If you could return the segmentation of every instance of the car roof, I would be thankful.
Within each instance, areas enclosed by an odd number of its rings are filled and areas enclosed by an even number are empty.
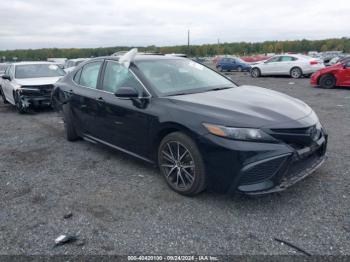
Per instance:
[[[12,64],[15,65],[28,65],[43,64],[56,64],[52,62],[40,61],[25,61],[23,62],[17,62]]]
[[[66,61],[73,61],[74,62],[79,61],[83,61],[88,59],[90,58],[77,58],[75,59],[69,59]]]
[[[154,55],[138,55],[140,54],[136,55],[134,61],[146,61],[165,60],[182,60],[187,59],[187,58],[175,56]],[[120,57],[118,56],[104,56],[102,57],[98,57],[90,59],[89,62],[96,60],[105,59],[118,61]]]

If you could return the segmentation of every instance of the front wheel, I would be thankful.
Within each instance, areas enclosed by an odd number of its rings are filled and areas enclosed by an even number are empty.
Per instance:
[[[19,114],[23,114],[27,112],[28,110],[28,106],[24,106],[26,105],[24,104],[22,98],[21,100],[20,94],[16,92],[15,99],[15,105],[17,110]]]
[[[63,106],[63,116],[64,120],[65,136],[68,141],[75,141],[79,139],[80,138],[77,133],[75,129],[74,124],[70,110],[68,105],[64,105],[66,106]]]
[[[294,68],[292,68],[290,72],[290,76],[295,79],[300,78],[302,75],[302,70],[300,68],[296,67]]]
[[[240,66],[238,66],[237,70],[238,72],[242,72],[242,67]]]
[[[260,77],[261,73],[259,69],[258,68],[254,68],[252,69],[251,70],[251,75],[253,78],[257,78]]]
[[[206,177],[204,163],[200,152],[196,144],[190,137],[183,133],[179,132],[175,132],[166,136],[161,142],[158,151],[158,163],[160,170],[171,189],[182,195],[193,196],[198,194],[206,188]]]
[[[321,77],[319,83],[322,88],[330,89],[335,87],[336,83],[336,79],[333,75],[329,74],[327,75],[325,75]]]
[[[4,104],[8,104],[9,103],[6,99],[5,95],[1,87],[0,88],[0,94],[2,98]]]
[[[221,66],[218,66],[217,69],[219,72],[223,72],[223,70]]]

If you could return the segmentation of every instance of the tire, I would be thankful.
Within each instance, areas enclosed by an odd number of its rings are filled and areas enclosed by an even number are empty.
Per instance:
[[[243,71],[241,66],[238,66],[237,70],[238,72],[242,72]]]
[[[2,98],[4,104],[8,104],[9,103],[6,99],[6,98],[1,87],[0,88],[0,94]]]
[[[326,74],[328,75],[324,75],[320,78],[319,83],[319,84],[322,88],[329,89],[334,88],[336,85],[336,78],[331,74]]]
[[[217,70],[220,72],[223,72],[223,70],[221,66],[217,66]]]
[[[253,78],[257,78],[261,76],[261,72],[259,68],[252,68],[251,71],[251,75]]]
[[[80,139],[75,129],[74,124],[68,104],[63,107],[63,116],[65,132],[65,136],[68,141],[75,141]]]
[[[158,149],[158,166],[167,183],[171,189],[180,194],[187,196],[194,196],[203,191],[206,187],[206,176],[204,163],[200,152],[194,141],[187,135],[181,132],[174,132],[163,138]]]
[[[296,67],[292,68],[290,72],[290,76],[295,79],[297,79],[301,77],[302,75],[302,71],[299,67]]]
[[[28,112],[28,108],[26,107],[24,107],[23,102],[20,98],[20,96],[16,91],[15,96],[15,105],[17,110],[19,114],[24,114]]]

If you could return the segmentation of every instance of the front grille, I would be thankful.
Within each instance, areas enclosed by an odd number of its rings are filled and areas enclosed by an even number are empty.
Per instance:
[[[323,134],[323,133],[322,129],[318,128],[316,124],[312,126],[304,128],[286,129],[270,129],[270,130],[269,134],[275,138],[289,145],[295,149],[298,150],[309,146],[319,139],[320,139]]]
[[[276,174],[280,169],[283,164],[287,158],[287,156],[282,156],[284,157],[275,158],[258,163],[257,163],[252,166],[245,169],[243,169],[241,177],[239,183],[241,185],[246,185],[255,184],[261,182],[270,178]]]
[[[53,89],[53,85],[41,85],[37,86],[22,86],[23,89],[22,90],[23,95],[34,96],[43,96],[47,97],[51,96],[51,93]],[[38,89],[39,91],[26,90],[25,88]]]

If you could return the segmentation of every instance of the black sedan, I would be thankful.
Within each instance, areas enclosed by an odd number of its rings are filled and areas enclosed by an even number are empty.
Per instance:
[[[277,92],[255,86],[238,86],[230,79],[205,66],[185,58],[155,55],[141,55],[131,56],[127,54],[123,57],[104,57],[92,59],[80,65],[56,84],[52,96],[54,106],[63,111],[65,125],[66,137],[70,142],[81,138],[91,142],[105,145],[157,165],[169,186],[178,193],[185,195],[195,195],[207,188],[216,191],[230,193],[238,191],[249,194],[259,194],[280,191],[295,183],[313,172],[324,162],[327,142],[327,135],[313,110],[302,101]]]

